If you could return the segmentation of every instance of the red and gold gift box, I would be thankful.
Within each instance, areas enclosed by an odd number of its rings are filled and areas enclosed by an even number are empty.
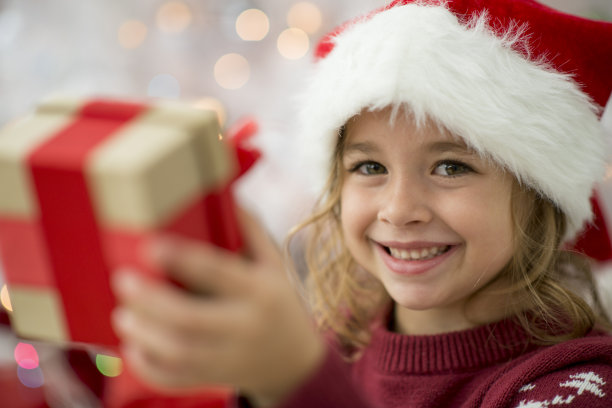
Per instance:
[[[119,343],[110,325],[110,313],[116,302],[110,288],[110,273],[121,267],[131,267],[154,276],[163,276],[162,272],[144,262],[138,251],[144,241],[160,233],[174,233],[215,244],[234,251],[240,248],[240,237],[233,210],[231,184],[241,169],[236,149],[221,140],[216,114],[177,103],[146,104],[114,100],[95,100],[59,99],[41,105],[33,114],[5,127],[0,134],[0,257],[12,305],[11,323],[17,334],[25,338],[58,342],[85,343],[114,347]]]

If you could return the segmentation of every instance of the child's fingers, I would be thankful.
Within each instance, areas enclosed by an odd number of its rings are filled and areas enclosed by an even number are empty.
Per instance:
[[[167,362],[172,361],[179,362],[179,357],[177,351],[181,347],[187,347],[188,340],[183,336],[175,335],[175,331],[170,330],[144,315],[139,315],[132,311],[126,308],[118,308],[113,313],[113,322],[124,343],[136,345],[141,349],[147,351],[149,355],[154,355],[161,361]]]
[[[183,363],[177,364],[171,361],[164,361],[163,356],[156,355],[152,352],[135,344],[125,343],[121,346],[121,355],[132,372],[136,374],[140,379],[167,395],[184,395],[192,392],[202,392],[202,386],[217,388],[224,382],[219,379],[219,373],[224,370],[212,368],[205,362],[192,358]],[[229,386],[221,386],[225,389],[229,390]]]
[[[113,281],[114,291],[122,305],[136,314],[158,322],[188,335],[199,336],[221,337],[232,328],[232,319],[236,313],[237,306],[233,303],[193,296],[184,290],[166,282],[156,282],[139,276],[137,272],[116,271]]]
[[[282,264],[282,258],[280,250],[274,242],[269,234],[256,218],[243,209],[237,208],[237,216],[240,222],[242,234],[247,248],[247,255],[256,261],[270,265],[278,265]]]
[[[214,296],[240,296],[248,292],[253,285],[253,275],[256,269],[261,271],[270,270],[276,270],[283,271],[282,257],[278,248],[265,230],[254,217],[239,208],[236,213],[240,221],[245,247],[244,254],[233,253],[215,246],[177,237],[161,237],[149,244],[146,252],[154,261],[166,269],[172,277],[194,292]]]
[[[142,314],[149,314],[155,309],[154,313],[160,316],[168,315],[172,316],[192,308],[194,302],[189,298],[179,293],[177,288],[169,287],[168,283],[157,282],[142,276],[137,271],[125,269],[115,271],[112,281],[114,292],[120,303]]]
[[[132,372],[136,373],[139,378],[148,384],[157,387],[161,387],[165,389],[180,388],[194,384],[185,384],[186,380],[182,379],[175,370],[160,361],[144,349],[133,344],[123,344],[121,350],[121,355],[129,366]]]
[[[150,252],[153,259],[165,268],[171,276],[193,292],[213,296],[234,296],[243,294],[248,288],[250,263],[238,255],[214,246],[194,242],[177,238],[164,238],[154,242]]]

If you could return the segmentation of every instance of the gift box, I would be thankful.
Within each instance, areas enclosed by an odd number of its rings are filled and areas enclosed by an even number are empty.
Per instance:
[[[17,334],[24,338],[74,344],[83,343],[114,347],[119,343],[110,325],[110,313],[116,303],[110,287],[111,273],[121,267],[132,267],[149,275],[163,278],[163,273],[144,261],[139,252],[143,242],[161,233],[170,233],[208,242],[235,251],[241,247],[240,236],[233,210],[231,183],[245,168],[245,155],[222,139],[215,113],[175,103],[148,104],[115,100],[57,99],[40,105],[33,114],[7,126],[0,133],[0,254],[12,306],[11,323]]]

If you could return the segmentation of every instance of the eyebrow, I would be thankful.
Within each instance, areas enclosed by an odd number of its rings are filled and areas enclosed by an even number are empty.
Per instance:
[[[442,153],[451,152],[470,155],[475,153],[474,150],[462,143],[443,141],[431,143],[427,148],[429,151]],[[345,147],[344,152],[345,153],[359,152],[367,154],[377,152],[380,150],[375,143],[367,142],[359,142],[357,143],[350,143]]]
[[[428,149],[429,151],[443,153],[447,152],[451,152],[467,154],[475,154],[474,150],[462,143],[443,141],[439,142],[431,143]]]
[[[380,149],[374,143],[368,142],[359,142],[357,143],[349,143],[344,149],[344,153],[358,152],[365,153],[369,153],[378,152]]]

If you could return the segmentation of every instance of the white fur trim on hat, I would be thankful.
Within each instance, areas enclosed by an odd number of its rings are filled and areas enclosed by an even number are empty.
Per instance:
[[[530,61],[513,48],[517,39],[511,33],[502,39],[490,30],[484,15],[468,24],[463,24],[444,6],[409,4],[390,8],[349,26],[334,39],[334,47],[328,55],[317,63],[302,103],[301,118],[302,151],[308,161],[308,169],[313,169],[319,193],[327,178],[340,127],[365,108],[376,110],[391,106],[407,106],[420,124],[429,117],[448,130],[464,139],[467,144],[480,153],[491,158],[516,176],[519,181],[533,188],[556,204],[568,217],[567,239],[573,237],[592,216],[590,198],[594,184],[602,178],[605,166],[606,146],[595,106],[569,75],[560,73],[540,62]]]

